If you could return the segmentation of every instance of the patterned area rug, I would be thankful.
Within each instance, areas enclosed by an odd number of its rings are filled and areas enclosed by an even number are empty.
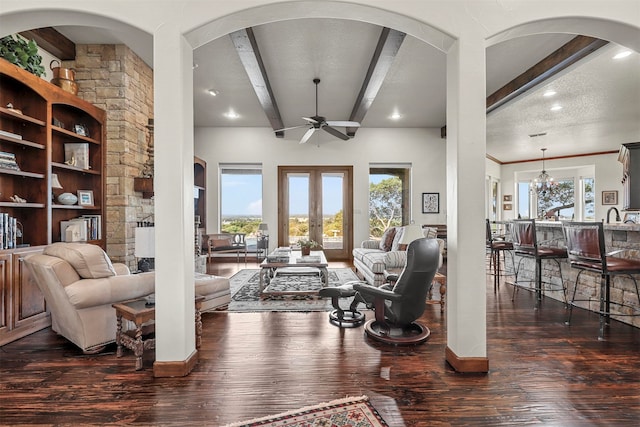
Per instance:
[[[262,299],[259,296],[259,269],[243,269],[230,278],[230,289],[232,298],[227,311],[245,312],[266,311],[330,311],[332,308],[330,299],[321,299],[314,295],[268,295]],[[286,290],[291,290],[303,293],[314,293],[322,287],[319,275],[286,275],[278,276],[271,282],[266,290],[276,292]],[[358,280],[357,274],[350,269],[345,268],[341,269],[329,269],[329,286],[337,286],[349,281]]]
[[[300,427],[322,426],[333,427],[383,427],[388,425],[370,403],[367,396],[361,396],[332,401],[314,406],[302,408],[298,410],[262,418],[231,424],[225,427],[259,426]]]

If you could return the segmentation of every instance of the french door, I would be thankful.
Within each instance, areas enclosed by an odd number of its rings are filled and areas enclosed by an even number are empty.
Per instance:
[[[295,246],[300,239],[314,240],[321,245],[328,260],[349,260],[353,244],[352,229],[352,166],[279,166],[278,174],[278,246]]]

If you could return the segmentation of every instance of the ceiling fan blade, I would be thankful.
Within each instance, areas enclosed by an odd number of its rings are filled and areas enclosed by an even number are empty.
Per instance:
[[[311,137],[315,131],[317,129],[312,127],[304,134],[299,143],[302,144],[306,143]]]
[[[316,120],[315,119],[306,117],[301,117],[305,120],[309,122],[315,124],[317,124],[320,123]]]
[[[300,126],[289,127],[276,130],[273,131],[275,132],[280,132],[294,129],[306,127],[309,125],[298,125]]]
[[[359,122],[351,121],[328,121],[326,122],[329,126],[338,127],[359,127],[361,126]]]
[[[321,128],[323,129],[334,136],[343,140],[349,140],[349,137],[341,132],[331,127],[331,126],[326,125]]]

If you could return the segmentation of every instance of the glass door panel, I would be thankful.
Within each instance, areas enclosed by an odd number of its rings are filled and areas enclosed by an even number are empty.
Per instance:
[[[300,239],[309,239],[309,227],[310,223],[309,206],[310,199],[309,195],[310,177],[308,173],[291,173],[287,175],[288,201],[288,234],[286,246],[295,246]]]
[[[343,202],[344,198],[343,186],[344,188],[344,173],[322,173],[322,229],[320,233],[322,239],[321,244],[326,250],[344,249],[344,244],[343,238],[344,234],[343,216],[344,206]]]

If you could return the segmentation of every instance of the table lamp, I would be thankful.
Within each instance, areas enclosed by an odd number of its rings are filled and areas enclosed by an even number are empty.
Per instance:
[[[263,236],[268,236],[268,225],[265,223],[260,223],[258,229],[258,234],[260,237]]]
[[[53,189],[63,189],[63,188],[58,178],[57,174],[53,173],[51,175],[51,184],[52,192],[51,196],[53,201],[55,201],[55,196],[53,192]]]
[[[135,227],[135,256],[140,259],[138,263],[138,270],[145,272],[150,270],[152,265],[153,260],[155,257],[155,227]]]
[[[413,241],[417,239],[425,237],[421,226],[414,224],[410,224],[403,227],[403,232],[399,241],[400,249],[402,250],[406,250],[406,247]]]

